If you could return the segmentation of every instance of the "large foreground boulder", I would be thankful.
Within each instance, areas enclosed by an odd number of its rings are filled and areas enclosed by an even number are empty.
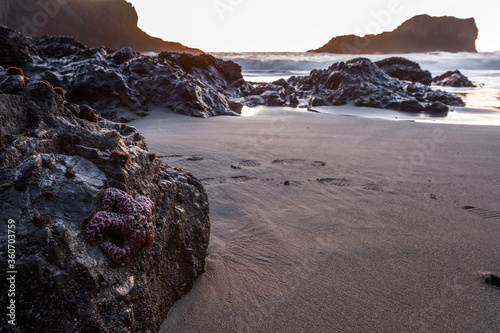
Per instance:
[[[203,272],[210,230],[207,194],[199,180],[189,172],[161,164],[154,153],[148,152],[145,139],[135,128],[101,118],[88,106],[82,107],[65,101],[60,90],[55,91],[48,82],[32,80],[22,76],[25,84],[14,93],[0,92],[0,173],[1,227],[5,235],[10,225],[15,225],[15,242],[8,242],[15,247],[11,269],[15,280],[15,299],[4,292],[0,296],[1,304],[6,305],[14,299],[16,308],[14,322],[19,332],[156,332],[175,301],[190,290],[196,277]],[[7,236],[0,238],[2,257],[7,258]],[[12,281],[2,278],[2,290],[7,290]],[[116,256],[116,251],[134,249],[125,256]],[[140,204],[145,210],[133,210],[132,202]],[[146,222],[148,239],[140,233]],[[3,71],[0,77],[6,80],[13,76]],[[113,216],[108,219],[98,220],[104,216]],[[96,227],[100,221],[106,225]]]

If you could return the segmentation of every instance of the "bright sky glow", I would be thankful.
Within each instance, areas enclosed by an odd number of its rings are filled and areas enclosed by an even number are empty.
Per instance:
[[[434,16],[448,15],[463,18],[474,17],[479,30],[477,45],[479,52],[500,51],[500,24],[498,18],[500,4],[499,0],[477,0],[473,1],[449,0],[421,0],[417,1],[399,0],[354,0],[346,1],[316,0],[126,0],[134,5],[139,15],[139,26],[150,34],[167,40],[180,42],[187,46],[199,48],[207,52],[226,51],[305,51],[322,46],[334,36],[354,33],[360,35],[393,30],[404,21],[418,14],[428,14]]]

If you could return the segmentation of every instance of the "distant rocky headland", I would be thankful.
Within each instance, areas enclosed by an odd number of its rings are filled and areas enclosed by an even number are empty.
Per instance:
[[[345,35],[332,38],[328,43],[318,49],[307,51],[310,52],[324,52],[340,54],[390,54],[436,52],[440,51],[447,52],[477,52],[475,42],[478,36],[478,30],[474,18],[462,19],[447,16],[439,17],[432,17],[428,15],[418,15],[406,21],[393,31],[389,32],[385,32],[377,35],[367,35],[363,37],[352,35]]]
[[[201,50],[185,46],[179,43],[165,41],[159,38],[152,37],[137,27],[138,16],[133,6],[125,0],[97,0],[23,1],[21,5],[19,0],[0,0],[0,25],[4,25],[21,32],[26,36],[62,35],[73,36],[82,43],[90,47],[96,47],[105,46],[117,49],[128,47],[140,52],[161,52],[165,51],[174,52],[186,52],[196,54],[204,53]]]

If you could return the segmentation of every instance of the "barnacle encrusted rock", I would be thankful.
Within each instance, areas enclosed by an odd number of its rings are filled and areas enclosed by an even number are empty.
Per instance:
[[[14,220],[16,227],[16,269],[20,278],[16,281],[16,321],[19,332],[157,332],[172,304],[191,288],[196,277],[203,272],[210,231],[208,198],[202,184],[190,173],[162,164],[148,152],[145,139],[135,128],[103,119],[92,108],[67,103],[48,82],[34,80],[26,77],[26,84],[17,91],[10,93],[0,92],[0,229],[7,230],[8,219]],[[114,211],[122,223],[134,220],[132,224],[113,223],[126,237],[107,232],[102,232],[103,249],[116,260],[111,260],[99,247],[89,244],[85,228],[94,230],[109,230],[111,223],[97,228],[98,216],[105,222],[105,213],[100,211]],[[131,160],[126,163],[114,163],[110,153],[115,150],[128,155]],[[7,237],[0,237],[0,251],[7,249]],[[7,292],[0,295],[0,304],[7,304]],[[7,290],[7,279],[1,279],[0,288]],[[140,243],[141,248],[132,255]]]

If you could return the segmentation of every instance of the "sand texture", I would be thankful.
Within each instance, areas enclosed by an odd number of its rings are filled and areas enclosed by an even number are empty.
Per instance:
[[[150,151],[156,152],[162,161],[192,172],[203,181],[209,194],[212,230],[206,272],[197,280],[193,289],[171,309],[160,332],[498,332],[500,325],[500,290],[487,285],[481,279],[482,272],[500,273],[500,127],[425,124],[289,111],[273,108],[250,117],[220,117],[209,119],[196,119],[159,110],[132,123],[146,136]]]

